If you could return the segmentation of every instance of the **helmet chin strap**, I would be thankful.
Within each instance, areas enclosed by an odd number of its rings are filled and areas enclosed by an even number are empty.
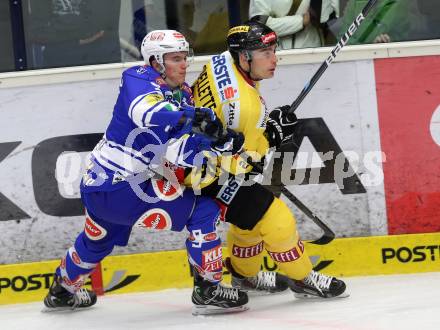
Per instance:
[[[165,73],[166,71],[165,64],[160,62],[161,61],[156,60],[157,64],[159,65],[159,69],[158,71],[161,77],[165,80],[167,77],[166,73]],[[163,62],[163,59],[162,60]]]
[[[251,76],[252,72],[252,54],[249,52],[251,51],[245,50],[244,53],[246,59],[249,67],[249,69],[248,71],[243,69],[239,63],[239,65],[240,69],[245,73],[250,80],[256,81],[260,81],[263,79],[259,78],[254,78]]]
[[[160,70],[159,68],[159,72],[162,78],[165,79],[166,77],[165,70],[166,72],[164,64],[162,64],[159,62],[158,62]]]
[[[154,59],[157,64],[159,67],[159,69],[155,68],[155,70],[159,72],[160,76],[165,80],[166,79],[165,68],[164,64],[160,62],[158,57],[156,56],[154,56]],[[149,60],[150,66],[153,66],[151,58],[150,57],[150,62]]]
[[[248,74],[250,79],[252,79],[254,81],[260,81],[263,79],[259,78],[254,78],[251,76],[252,72],[251,67],[251,61],[248,61],[249,65],[249,72]]]

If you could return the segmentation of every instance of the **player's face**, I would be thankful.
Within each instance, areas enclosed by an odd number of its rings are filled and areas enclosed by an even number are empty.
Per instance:
[[[188,53],[186,52],[175,52],[171,53],[164,54],[164,63],[165,69],[166,81],[170,87],[176,87],[180,85],[185,82],[186,74],[188,63],[187,59]]]
[[[258,80],[272,78],[274,75],[277,64],[277,57],[275,53],[276,45],[273,45],[267,48],[252,51],[251,79]]]

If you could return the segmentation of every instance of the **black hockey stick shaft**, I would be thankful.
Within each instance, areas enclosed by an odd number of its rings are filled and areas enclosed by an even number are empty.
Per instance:
[[[283,185],[281,189],[281,192],[295,205],[319,227],[323,230],[324,234],[320,238],[315,240],[311,242],[312,244],[323,245],[327,244],[332,241],[335,237],[335,233],[320,219],[306,206],[292,193]]]
[[[301,92],[291,105],[288,113],[294,113],[304,99],[308,94],[329,66],[335,59],[337,55],[348,42],[351,37],[357,30],[364,20],[372,8],[378,0],[369,0],[365,6],[349,27],[347,31],[341,38],[336,45],[332,50],[327,58],[321,65],[312,77],[307,83]]]
[[[365,19],[372,8],[376,4],[377,0],[369,0],[363,9],[349,27],[347,31],[336,44],[325,61],[321,65],[291,105],[289,112],[293,114],[296,110],[329,66],[335,59],[337,55],[348,42],[351,37],[357,30],[361,24]],[[322,229],[324,233],[322,237],[310,243],[321,245],[329,243],[335,238],[335,233],[307,207],[292,193],[282,184],[281,192],[295,205],[317,225]],[[252,164],[257,171],[263,171],[257,164]]]
[[[378,0],[369,0],[361,12],[349,27],[347,32],[340,39],[327,58],[321,65],[316,72],[305,86],[301,92],[291,105],[289,112],[293,113],[299,106],[331,63],[333,62],[337,55],[348,42],[350,38],[357,30],[377,1]],[[335,238],[335,233],[306,206],[292,193],[283,185],[281,187],[281,192],[295,205],[319,227],[323,230],[324,234],[318,239],[311,242],[311,243],[321,245],[327,244]],[[257,164],[249,161],[247,162],[259,173],[264,174],[263,169]]]
[[[319,238],[311,242],[312,244],[323,245],[327,244],[332,241],[335,237],[335,233],[320,219],[305,205],[291,192],[283,185],[281,185],[281,192],[300,210],[307,216],[319,227],[323,230],[324,234]],[[246,162],[252,166],[253,166],[254,170],[262,174],[264,173],[264,171],[259,164],[249,161]]]

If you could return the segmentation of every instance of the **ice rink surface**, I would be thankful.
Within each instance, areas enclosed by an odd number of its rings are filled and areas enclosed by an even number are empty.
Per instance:
[[[108,295],[99,299],[97,305],[89,309],[78,311],[42,313],[43,303],[35,303],[0,306],[0,329],[5,330],[18,329],[23,330],[39,329],[43,330],[60,329],[103,329],[107,330],[120,329],[179,329],[192,330],[201,329],[206,330],[263,329],[268,330],[291,329],[311,329],[315,330],[326,329],[341,330],[410,329],[415,330],[440,329],[440,273],[433,273],[361,277],[345,279],[351,296],[347,298],[329,300],[307,299],[297,299],[289,292],[276,295],[250,296],[249,310],[242,313],[212,316],[192,316],[191,312],[190,289],[162,291],[138,294]]]

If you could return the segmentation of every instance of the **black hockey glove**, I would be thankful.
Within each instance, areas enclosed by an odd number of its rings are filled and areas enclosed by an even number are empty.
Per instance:
[[[229,153],[233,155],[240,153],[242,151],[244,143],[244,135],[240,132],[236,132],[231,129],[226,129],[223,134],[219,138],[212,142],[211,147],[214,152],[219,156],[224,153]]]
[[[272,110],[266,123],[265,135],[268,140],[270,147],[274,147],[279,148],[281,144],[290,140],[294,133],[296,124],[297,124],[298,120],[294,113],[287,113],[290,108],[289,104],[284,106],[278,107]]]
[[[217,117],[214,112],[214,111],[209,108],[203,108],[197,107],[193,110],[195,110],[195,115],[193,121],[193,125],[194,129],[197,133],[201,133],[213,138],[217,139],[222,136],[223,130],[223,126],[221,122]]]

